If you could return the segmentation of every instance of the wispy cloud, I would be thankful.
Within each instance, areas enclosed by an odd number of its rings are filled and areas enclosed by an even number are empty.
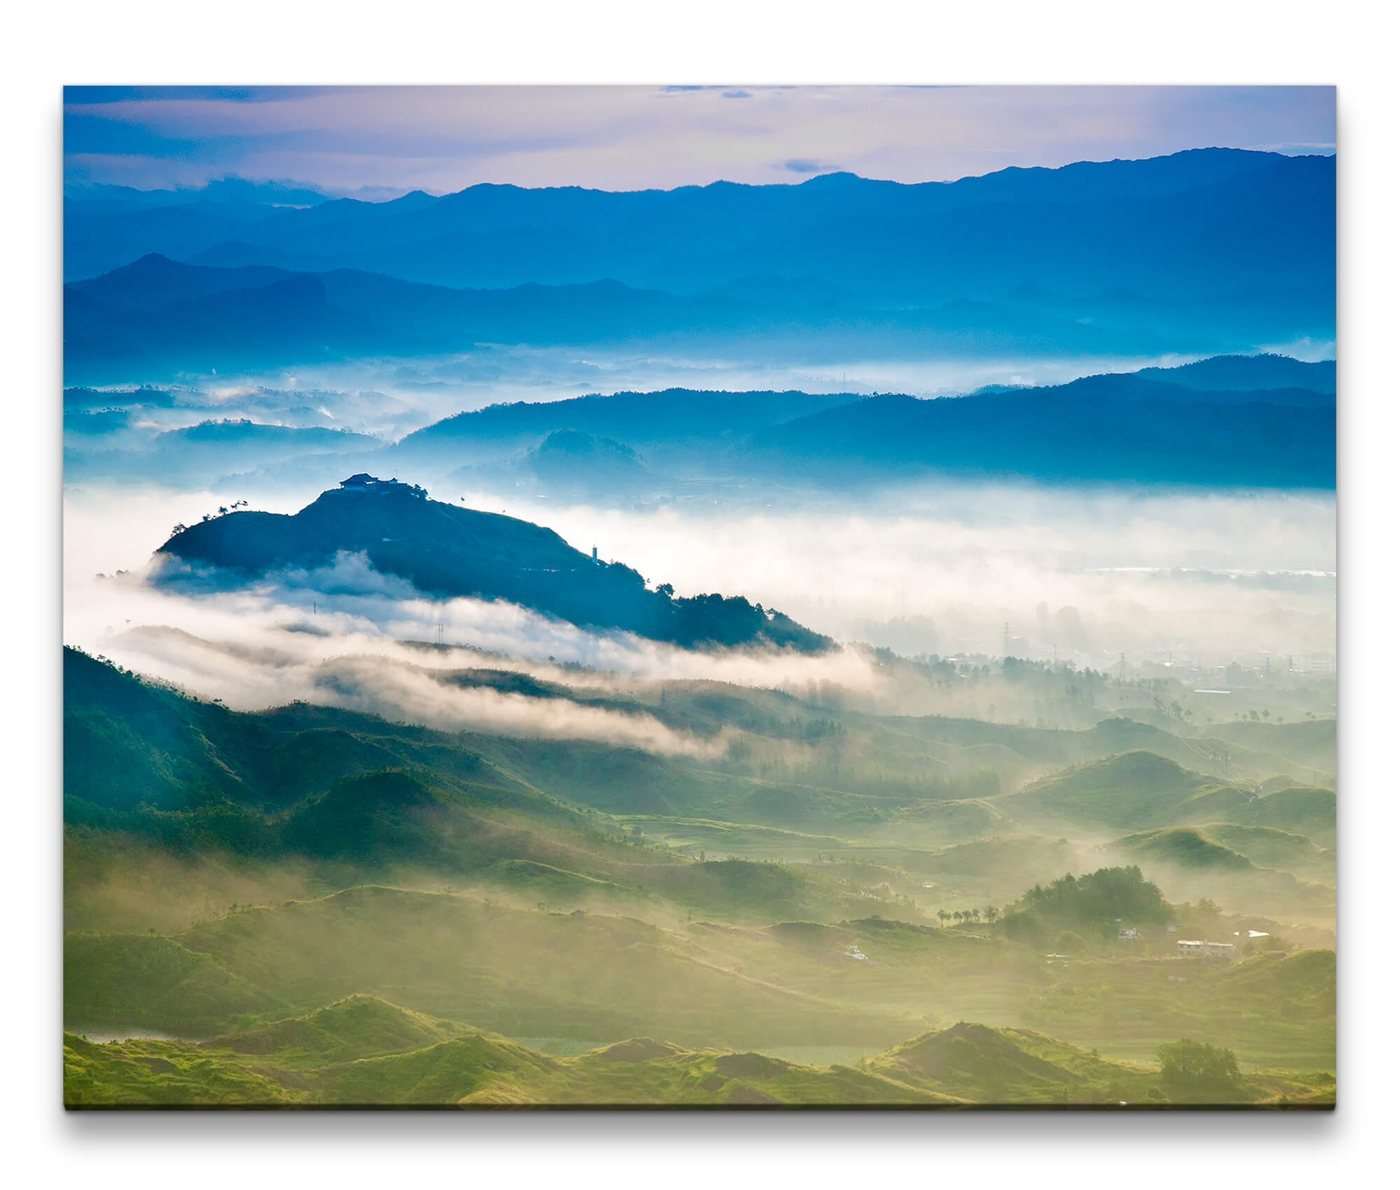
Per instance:
[[[70,88],[66,94],[65,137],[69,178],[153,187],[192,185],[231,174],[257,179],[298,178],[341,194],[367,189],[452,191],[480,181],[628,189],[707,183],[719,179],[756,183],[791,180],[789,162],[839,160],[854,173],[903,181],[945,180],[1015,165],[1059,166],[1073,161],[1149,156],[1212,145],[1326,153],[1336,143],[1334,90],[1326,87],[709,87],[490,87],[258,88]]]
[[[466,668],[482,658],[456,650],[425,656],[396,643],[350,630],[321,636],[257,621],[252,630],[233,635],[219,625],[221,609],[217,600],[199,610],[206,637],[184,629],[158,625],[129,629],[108,640],[100,652],[136,671],[170,681],[195,694],[219,699],[234,708],[255,709],[299,701],[344,708],[448,731],[470,731],[528,738],[585,740],[671,755],[714,758],[727,750],[728,735],[703,739],[668,727],[650,714],[603,708],[562,697],[537,697],[441,680],[449,668]]]

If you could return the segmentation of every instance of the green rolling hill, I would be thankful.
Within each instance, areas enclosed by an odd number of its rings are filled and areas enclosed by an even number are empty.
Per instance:
[[[367,1014],[363,997],[259,1030],[229,1035],[202,1045],[149,1039],[96,1044],[74,1034],[65,1035],[64,1095],[68,1106],[83,1108],[206,1105],[242,1106],[325,1105],[442,1107],[519,1106],[846,1107],[1084,1106],[1220,1105],[1330,1106],[1336,1091],[1331,1077],[1258,1072],[1221,1083],[1191,1086],[1172,1082],[1153,1066],[1116,1062],[1031,1031],[963,1023],[924,1034],[854,1065],[811,1065],[751,1052],[687,1048],[638,1036],[570,1058],[551,1056],[505,1038],[438,1021],[432,1027],[457,1034],[447,1039],[424,1041],[421,1015],[375,1001],[369,1041],[360,1037]],[[350,1058],[346,1050],[373,1049],[389,1041],[396,1049]],[[321,1031],[330,1013],[342,1030],[329,1037]],[[289,1048],[268,1048],[271,1036],[295,1041]]]
[[[1254,870],[1254,866],[1247,857],[1214,840],[1198,829],[1186,827],[1170,827],[1131,834],[1115,842],[1114,847],[1145,861],[1156,861],[1183,867],[1238,872]]]

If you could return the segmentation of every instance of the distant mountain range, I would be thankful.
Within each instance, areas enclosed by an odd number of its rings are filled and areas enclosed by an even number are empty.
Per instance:
[[[407,436],[397,448],[405,458],[432,451],[443,443],[456,442],[491,449],[532,446],[557,429],[573,429],[613,437],[635,447],[661,447],[694,444],[710,448],[718,444],[741,442],[754,433],[860,400],[853,394],[811,394],[795,391],[703,391],[675,388],[652,392],[624,392],[606,396],[594,394],[552,402],[522,402],[494,405],[450,417]]]
[[[1281,355],[1267,353],[1253,356],[1219,356],[1172,368],[1144,368],[1136,374],[1144,380],[1156,380],[1186,388],[1219,392],[1268,390],[1274,392],[1287,389],[1304,390],[1332,396],[1336,394],[1336,360],[1305,362]]]
[[[669,389],[495,405],[453,415],[390,443],[374,437],[320,428],[226,419],[160,432],[150,422],[178,416],[177,398],[168,391],[69,389],[65,394],[66,465],[72,477],[211,483],[241,477],[326,486],[357,469],[414,475],[464,490],[520,490],[605,503],[690,494],[737,496],[737,486],[849,492],[923,477],[986,477],[1031,481],[1328,489],[1335,485],[1336,364],[1261,355],[1209,358],[1178,367],[1091,376],[1051,387],[988,387],[958,398],[919,399],[908,395]]]
[[[561,429],[608,435],[660,469],[684,466],[686,474],[743,476],[818,487],[935,475],[1018,477],[1037,480],[1329,488],[1335,485],[1335,364],[1263,355],[1214,358],[1177,368],[1087,377],[1058,386],[990,389],[959,398],[920,399],[903,395],[696,392],[683,390],[495,406],[457,415],[410,435],[389,453],[409,463],[444,469],[487,461],[533,447]]]
[[[813,304],[735,285],[729,292],[688,295],[636,288],[611,279],[565,285],[525,284],[507,289],[455,289],[354,270],[299,273],[262,266],[219,268],[183,264],[150,254],[110,273],[65,287],[65,369],[69,383],[111,383],[203,373],[314,364],[377,356],[411,357],[469,352],[484,345],[598,347],[638,350],[664,349],[710,357],[736,351],[745,357],[770,360],[940,356],[980,357],[1034,353],[1094,354],[1204,349],[1253,338],[1182,324],[1179,313],[1159,303],[1118,304],[1101,296],[1063,304],[1013,295],[998,301],[948,300],[932,304],[881,306],[848,298]]]
[[[227,182],[211,193],[71,192],[65,205],[68,379],[116,381],[121,360],[195,370],[382,354],[467,350],[480,342],[610,344],[661,339],[696,351],[869,352],[905,355],[1139,351],[1230,351],[1307,336],[1335,336],[1335,165],[1333,159],[1205,148],[1151,160],[1083,163],[1054,170],[1014,169],[951,183],[905,185],[834,173],[791,186],[716,184],[665,191],[617,192],[482,185],[438,198],[415,193],[391,202],[327,201]]]
[[[973,270],[983,297],[1027,281],[1026,271],[1095,276],[1099,285],[1124,283],[1125,268],[1143,268],[1156,277],[1164,264],[1193,293],[1203,287],[1195,266],[1204,263],[1212,276],[1246,262],[1259,249],[1285,249],[1270,271],[1297,282],[1302,262],[1332,255],[1312,234],[1332,215],[1334,159],[1220,149],[1201,149],[1140,161],[1084,162],[1058,169],[1011,169],[949,183],[902,184],[831,173],[798,185],[748,186],[719,181],[706,186],[630,192],[482,185],[436,198],[418,192],[383,204],[344,199],[301,206],[271,200],[259,208],[201,194],[178,206],[134,202],[117,228],[99,225],[89,203],[69,199],[67,217],[68,277],[92,276],[150,252],[216,265],[274,264],[291,270],[354,268],[440,285],[506,287],[532,282],[565,286],[611,277],[635,286],[698,292],[743,276],[817,277],[854,274],[860,289],[883,298],[895,278],[922,295],[976,296],[947,266]],[[244,224],[236,239],[227,232],[234,217]],[[101,242],[107,253],[86,249],[89,239]],[[1029,242],[1038,246],[1034,260],[1023,259]]]
[[[1064,385],[924,401],[895,396],[870,398],[780,426],[755,436],[749,447],[758,472],[824,465],[859,479],[876,471],[1033,477],[1045,481],[1100,481],[1270,487],[1332,487],[1335,483],[1335,408],[1331,395],[1296,389],[1218,392],[1184,388],[1134,376],[1087,377]]]
[[[379,573],[404,578],[425,595],[439,598],[470,597],[511,602],[589,629],[617,629],[687,648],[766,646],[813,653],[832,648],[832,642],[773,610],[720,594],[678,597],[665,585],[650,589],[641,575],[620,562],[606,562],[577,551],[551,530],[521,520],[433,501],[417,486],[360,474],[327,491],[295,515],[234,511],[177,531],[157,552],[165,562],[157,581],[176,583],[189,580],[236,584],[280,570],[328,568],[341,553],[363,554]]]

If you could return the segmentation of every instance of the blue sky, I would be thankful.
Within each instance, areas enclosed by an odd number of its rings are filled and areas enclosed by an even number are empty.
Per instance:
[[[946,180],[1012,166],[1058,166],[1072,161],[1147,157],[1194,147],[1223,146],[1297,153],[1335,152],[1335,93],[1330,87],[785,87],[736,85],[697,87],[542,87],[68,88],[65,93],[65,170],[67,179],[154,188],[196,186],[227,175],[306,183],[331,193],[386,197],[417,188],[440,194],[483,182],[631,189],[705,183],[720,179],[751,183],[790,182],[837,169],[901,181]]]

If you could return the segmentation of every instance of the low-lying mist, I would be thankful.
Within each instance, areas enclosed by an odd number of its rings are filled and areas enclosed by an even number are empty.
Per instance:
[[[452,671],[480,668],[514,670],[563,687],[630,689],[660,678],[693,678],[803,691],[822,684],[868,691],[878,680],[869,660],[849,649],[817,657],[761,651],[691,652],[621,633],[591,633],[511,604],[468,599],[427,601],[405,582],[374,573],[361,556],[347,556],[323,571],[290,573],[246,591],[172,590],[151,585],[145,571],[92,577],[70,572],[66,586],[65,642],[237,709],[257,709],[298,700],[347,708],[446,730],[468,730],[518,736],[583,739],[675,755],[716,758],[728,748],[728,735],[704,739],[671,729],[650,715],[577,702],[567,697],[537,697],[473,686],[465,688],[445,680]],[[442,646],[425,649],[441,632]]]
[[[287,425],[336,427],[395,439],[441,418],[496,403],[552,401],[594,393],[641,392],[675,387],[736,391],[760,390],[857,393],[896,392],[925,397],[963,394],[989,384],[1057,384],[1083,375],[1182,364],[1195,355],[1120,356],[869,358],[806,360],[699,357],[659,352],[589,351],[586,355],[571,347],[484,346],[459,355],[353,360],[255,373],[186,377],[174,387],[176,399],[171,409],[146,411],[142,417],[167,429],[209,418],[247,418]]]
[[[1335,499],[1328,493],[1158,493],[1118,489],[925,484],[868,496],[859,506],[784,504],[777,496],[761,508],[674,504],[656,508],[550,507],[550,526],[578,545],[598,544],[600,556],[627,561],[650,579],[672,582],[681,595],[716,590],[743,593],[837,639],[865,641],[911,655],[968,653],[1067,661],[1104,668],[1126,660],[1169,659],[1219,665],[1260,655],[1331,658],[1335,647]],[[495,504],[518,516],[541,515],[520,497],[500,497]]]
[[[840,640],[885,646],[905,655],[1013,655],[1107,670],[1145,660],[1211,667],[1268,656],[1330,664],[1335,631],[1334,500],[1328,493],[1161,493],[960,484],[911,488],[874,495],[860,504],[668,505],[630,508],[530,504],[523,494],[433,492],[433,496],[548,524],[576,546],[634,566],[653,583],[671,582],[680,596],[719,591],[756,600]],[[78,486],[65,495],[65,641],[233,706],[251,709],[302,697],[448,728],[601,740],[674,754],[713,756],[725,742],[691,738],[649,717],[569,701],[445,685],[433,672],[469,668],[516,669],[567,687],[632,686],[660,679],[714,680],[798,693],[839,686],[884,712],[959,714],[978,704],[949,697],[948,706],[888,679],[863,652],[847,648],[818,657],[768,652],[682,650],[620,633],[593,633],[510,604],[467,599],[434,601],[350,555],[314,572],[285,573],[241,591],[157,589],[144,580],[151,553],[179,522],[191,523],[228,500],[228,493]],[[291,497],[251,493],[252,507],[291,513],[319,494],[309,490]],[[417,641],[453,646],[435,650],[405,645]]]

